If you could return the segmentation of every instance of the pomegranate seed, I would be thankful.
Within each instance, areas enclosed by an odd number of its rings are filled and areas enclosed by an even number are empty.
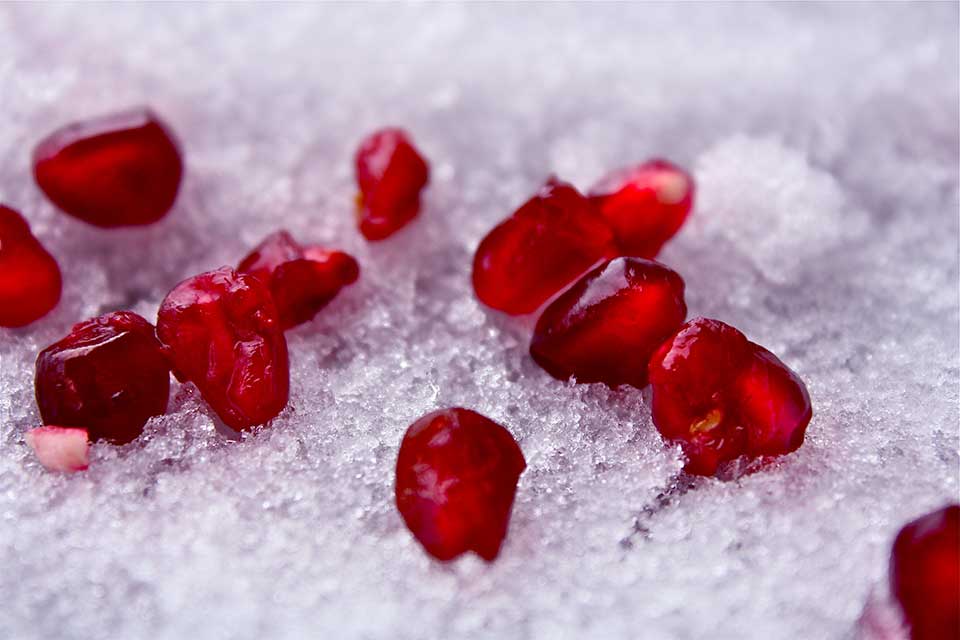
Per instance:
[[[617,256],[617,252],[610,229],[585,198],[570,184],[551,178],[539,192],[512,215],[497,226],[482,240],[475,254],[473,266],[473,285],[478,298],[486,305],[512,315],[532,313],[551,297],[603,260]]]
[[[658,262],[639,258],[618,258],[592,271],[548,306],[536,325],[530,350],[535,361],[557,379],[575,378],[580,383],[603,382],[610,386],[626,384],[642,387],[647,384],[647,363],[655,350],[680,327],[686,316],[683,279],[676,273]]]
[[[27,223],[19,213],[0,204],[0,327],[21,327],[43,317],[57,305],[60,299],[62,286],[61,273],[56,261],[32,234]]]
[[[960,638],[960,505],[954,504],[914,520],[901,529],[894,543],[890,563],[891,592],[900,603],[913,640],[944,640]]]
[[[287,231],[279,231],[270,235],[243,260],[238,267],[238,271],[250,274],[259,279],[269,287],[278,310],[282,327],[288,329],[310,320],[337,295],[341,288],[356,281],[359,276],[359,267],[355,259],[346,253],[313,246],[305,248],[298,244]]]
[[[130,442],[140,435],[146,422],[151,416],[162,415],[166,410],[169,393],[169,366],[152,325],[137,314],[121,310],[76,324],[67,336],[42,351],[37,358],[35,388],[38,407],[45,423],[69,427],[86,427],[93,440],[103,439],[116,443]]]
[[[173,206],[179,187],[183,168],[179,149],[167,126],[148,108],[138,108],[123,112],[68,125],[56,131],[41,142],[34,151],[34,172],[37,183],[54,204],[68,214],[98,227],[112,227],[150,224],[162,218]]]
[[[408,135],[402,129],[388,128],[377,131],[363,140],[355,156],[356,178],[360,192],[358,198],[358,218],[360,231],[369,240],[374,241],[384,239],[411,221],[420,210],[420,191],[428,184],[429,172],[428,165],[409,139]]]
[[[86,470],[89,465],[89,447],[87,429],[79,428],[52,426],[43,426],[29,430],[25,435],[25,440],[45,468],[52,471],[71,472]]]
[[[407,526],[429,554],[440,560],[450,560],[471,550],[489,562],[496,559],[507,530],[518,479],[526,465],[522,452],[509,432],[502,426],[471,410],[452,408],[427,414],[411,425],[404,436],[398,455],[395,490],[397,506]]]
[[[692,208],[694,192],[694,183],[692,177],[680,168],[665,160],[655,159],[639,165],[613,172],[593,187],[589,194],[591,200],[611,226],[618,245],[625,255],[652,258],[656,256],[664,243],[670,239],[681,227]]]
[[[255,277],[224,267],[188,279],[178,284],[161,303],[158,316],[157,335],[168,348],[178,379],[195,383],[206,401],[226,425],[238,431],[265,423],[277,415],[288,402],[289,372],[287,347],[277,310],[268,288]]]
[[[795,450],[802,444],[806,427],[812,415],[808,392],[798,376],[766,349],[747,340],[741,332],[719,321],[698,318],[687,323],[654,354],[649,365],[649,378],[652,385],[652,408],[653,420],[663,438],[680,443],[688,459],[686,470],[692,474],[715,475],[722,464],[743,456],[753,458],[781,455]]]

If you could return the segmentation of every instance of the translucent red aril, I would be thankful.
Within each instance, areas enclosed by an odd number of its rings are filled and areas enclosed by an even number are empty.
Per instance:
[[[70,215],[100,227],[112,227],[150,224],[162,218],[173,206],[180,184],[183,167],[179,148],[167,126],[149,108],[139,108],[68,125],[56,131],[41,142],[34,151],[34,172],[37,183],[55,205]]]
[[[687,323],[654,353],[649,365],[649,379],[652,385],[652,412],[654,424],[665,439],[680,443],[688,460],[686,470],[693,474],[714,475],[723,464],[744,456],[751,458],[781,455],[795,450],[802,444],[806,427],[813,415],[807,389],[797,375],[766,349],[747,340],[741,332],[719,321],[698,318]]]
[[[539,192],[512,215],[497,226],[481,241],[474,258],[472,280],[477,297],[486,305],[509,314],[523,314],[533,312],[554,295],[602,261],[616,256],[617,252],[610,229],[585,198],[570,184],[551,178]]]
[[[122,311],[107,314],[75,325],[66,337],[43,350],[37,358],[35,388],[38,407],[45,423],[66,427],[85,427],[93,440],[103,439],[116,443],[126,443],[138,437],[149,417],[164,414],[168,403],[170,370],[161,345],[156,339],[153,326],[137,314]]]
[[[62,286],[61,273],[56,261],[32,234],[27,223],[19,213],[0,204],[0,327],[18,327],[26,325],[44,316],[56,306],[60,299]]]
[[[471,550],[490,562],[497,557],[507,530],[518,479],[526,465],[522,452],[509,432],[502,426],[471,410],[454,408],[426,414],[409,427],[402,441],[397,462],[395,491],[397,506],[409,529],[430,554],[440,560],[449,560]]]
[[[960,638],[960,505],[955,504],[924,516],[906,525],[899,533],[894,543],[890,563],[890,585],[892,594],[899,601],[913,640],[948,640]]]
[[[71,472],[86,470],[89,465],[89,446],[87,430],[82,428],[72,428],[56,426],[43,426],[32,429],[25,434],[25,439],[28,445],[34,452],[39,462],[47,469],[52,471]]]
[[[548,306],[537,323],[530,348],[531,355],[547,372],[559,379],[576,378],[577,383],[602,382],[612,386],[628,384],[643,388],[647,383],[647,364],[654,351],[681,326],[686,316],[683,279],[676,273],[658,262],[639,258],[617,258],[588,274]]]
[[[268,287],[255,277],[224,267],[188,279],[177,285],[163,300],[158,314],[157,335],[168,348],[175,373],[180,380],[194,382],[205,400],[228,427],[243,430],[265,423],[277,415],[288,402],[289,370],[287,347],[277,310]]]
[[[663,159],[653,159],[637,166],[616,171],[605,177],[590,190],[589,197],[610,225],[623,254],[633,256],[652,258],[656,256],[663,244],[679,230],[692,208],[694,192],[694,183],[692,177],[680,168]]]
[[[358,220],[360,232],[370,241],[385,239],[411,221],[420,210],[420,191],[428,184],[429,174],[428,165],[412,143],[405,131],[395,128],[386,128],[372,134],[363,140],[355,158],[356,179],[360,192],[358,198]]]
[[[346,253],[314,246],[305,248],[298,244],[287,231],[279,231],[270,235],[243,260],[238,267],[238,271],[251,274],[268,285],[277,308],[283,328],[287,329],[311,320],[317,312],[329,303],[343,287],[356,281],[359,276],[359,266],[354,258]]]

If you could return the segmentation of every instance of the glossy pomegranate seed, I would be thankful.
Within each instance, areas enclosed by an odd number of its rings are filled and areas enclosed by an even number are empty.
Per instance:
[[[900,603],[913,640],[946,640],[960,638],[960,505],[955,504],[924,516],[906,525],[899,533],[894,543],[890,563],[890,576],[891,592]]]
[[[359,276],[359,266],[353,257],[345,253],[314,246],[305,248],[298,244],[287,231],[278,231],[269,236],[240,263],[238,271],[251,274],[267,284],[274,298],[283,328],[288,329],[311,320],[317,312],[329,303],[343,287],[356,281]]]
[[[35,388],[38,406],[44,423],[67,427],[86,427],[92,440],[104,439],[116,443],[126,443],[139,437],[148,418],[165,413],[169,394],[169,366],[152,325],[137,314],[122,311],[104,315],[75,325],[67,336],[42,351],[37,358]]]
[[[473,285],[478,298],[488,306],[513,315],[533,312],[551,297],[603,260],[617,256],[617,252],[610,229],[585,198],[570,184],[551,178],[539,192],[512,215],[497,226],[482,240],[475,254],[473,266]]]
[[[26,325],[44,316],[56,306],[60,299],[62,286],[61,273],[56,261],[32,234],[27,223],[19,213],[0,204],[0,327],[18,327]]]
[[[647,364],[654,351],[681,326],[686,316],[683,279],[676,273],[658,262],[639,258],[618,258],[592,271],[548,306],[536,325],[530,349],[532,357],[549,373],[560,380],[575,377],[579,383],[603,382],[611,386],[628,384],[643,388],[647,383]]]
[[[54,204],[70,215],[100,227],[113,227],[150,224],[162,218],[173,206],[179,187],[183,168],[179,149],[167,126],[148,108],[139,108],[68,125],[56,131],[41,142],[34,151],[34,172],[37,183]]]
[[[811,405],[806,388],[798,376],[766,349],[747,340],[741,332],[719,321],[699,318],[687,323],[654,353],[649,365],[649,378],[652,385],[652,407],[653,421],[663,437],[680,443],[688,459],[686,470],[693,474],[714,475],[723,464],[743,456],[754,458],[781,455],[795,450],[802,444],[806,427],[812,415]]]
[[[274,417],[286,406],[288,399],[289,371],[287,347],[277,310],[268,288],[255,277],[225,267],[187,279],[177,285],[162,302],[158,316],[157,334],[163,344],[167,346],[178,378],[195,384],[206,401],[226,425],[236,430],[242,430],[265,423]]]
[[[32,429],[25,434],[25,440],[45,468],[52,471],[71,472],[86,470],[89,465],[89,446],[87,430],[82,428],[73,428],[54,426],[43,426]]]
[[[355,158],[356,178],[360,193],[358,197],[358,219],[360,232],[369,240],[374,241],[384,239],[411,221],[420,210],[420,191],[428,184],[429,172],[428,165],[402,129],[388,128],[377,131],[363,140]]]
[[[615,171],[603,179],[590,190],[589,197],[611,226],[617,242],[623,254],[633,256],[651,258],[656,256],[664,243],[678,231],[689,214],[693,204],[694,184],[692,177],[681,169],[665,160],[654,159],[637,166]]]
[[[509,432],[502,426],[471,410],[454,408],[426,414],[409,427],[402,441],[397,462],[395,495],[398,508],[409,529],[430,554],[439,560],[449,560],[471,550],[490,562],[497,557],[507,530],[518,479],[526,465],[522,452]]]

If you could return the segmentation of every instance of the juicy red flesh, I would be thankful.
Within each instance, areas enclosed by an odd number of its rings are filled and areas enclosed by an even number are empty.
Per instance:
[[[428,165],[402,129],[388,128],[377,131],[363,140],[356,154],[355,160],[356,178],[360,193],[358,200],[358,222],[361,233],[369,240],[374,241],[384,239],[401,228],[413,219],[420,210],[420,191],[427,185],[429,177]]]
[[[54,204],[68,214],[98,227],[112,227],[150,224],[162,218],[173,206],[180,184],[183,168],[180,151],[167,126],[147,108],[139,108],[64,126],[51,134],[36,147],[33,158],[35,178],[39,186]]]
[[[75,325],[67,336],[42,351],[37,358],[35,388],[38,407],[45,423],[66,427],[86,427],[92,440],[102,439],[116,443],[130,442],[140,435],[147,420],[166,411],[169,393],[170,371],[162,346],[155,337],[154,327],[137,314],[121,311],[100,316]]]
[[[617,258],[588,274],[548,306],[537,323],[530,348],[531,355],[547,372],[559,379],[575,378],[580,383],[601,382],[611,386],[628,384],[643,388],[647,383],[647,364],[654,351],[681,326],[686,316],[683,280],[678,274],[660,263],[640,258]]]
[[[473,285],[478,298],[486,305],[512,315],[532,313],[554,295],[602,261],[617,256],[617,251],[610,229],[585,198],[570,184],[552,178],[537,194],[491,231],[478,245],[473,264]]]
[[[687,323],[658,349],[650,360],[649,377],[652,387],[652,412],[654,424],[665,439],[680,443],[688,460],[686,470],[695,475],[715,475],[722,465],[743,456],[750,459],[781,455],[795,450],[802,444],[806,427],[812,416],[810,400],[805,386],[798,376],[766,349],[747,340],[741,332],[719,321],[699,318]]]
[[[900,603],[913,640],[947,640],[960,638],[960,505],[955,504],[924,516],[906,525],[899,533],[894,543],[890,563],[890,576],[891,592]]]
[[[288,401],[289,371],[287,347],[277,310],[268,288],[255,277],[224,267],[188,279],[177,285],[163,300],[158,315],[157,336],[168,349],[175,373],[180,380],[194,382],[205,400],[227,426],[236,430],[244,430],[269,421],[285,407]]]
[[[20,214],[0,204],[0,327],[21,327],[43,317],[57,305],[60,299],[62,287],[61,273],[56,261],[32,234],[28,224]]]
[[[269,287],[278,311],[282,327],[288,329],[311,320],[317,313],[332,300],[343,287],[356,281],[359,276],[359,265],[353,257],[341,251],[329,250],[317,246],[301,247],[287,231],[279,231],[270,235],[243,260],[238,267],[238,271],[250,274],[259,279]]]
[[[522,452],[510,433],[502,426],[471,410],[452,408],[425,415],[410,426],[403,438],[397,462],[395,491],[397,506],[408,528],[429,553],[437,559],[446,561],[472,550],[489,562],[495,559],[506,535],[518,480],[526,465]]]
[[[680,228],[688,216],[693,204],[694,184],[692,177],[681,169],[665,160],[655,159],[639,165],[613,172],[595,185],[589,194],[590,199],[610,225],[623,255],[651,258],[655,257],[662,247]]]

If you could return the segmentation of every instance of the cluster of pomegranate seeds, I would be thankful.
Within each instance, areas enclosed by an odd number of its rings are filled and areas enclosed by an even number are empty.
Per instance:
[[[71,472],[86,470],[89,465],[89,448],[88,433],[86,429],[80,428],[53,426],[43,426],[29,430],[25,435],[25,439],[28,445],[34,452],[39,462],[50,471]]]
[[[640,258],[618,258],[592,271],[548,306],[537,323],[530,348],[533,359],[549,373],[560,380],[574,377],[580,383],[601,382],[611,386],[626,384],[642,387],[647,385],[647,364],[654,351],[681,326],[686,316],[683,281],[677,273],[657,262]]]
[[[460,408],[450,408],[425,415],[410,426],[403,438],[397,460],[395,493],[397,506],[407,526],[429,554],[440,560],[450,560],[470,550],[490,562],[497,557],[507,531],[518,480],[526,465],[523,454],[512,436],[504,427],[473,411]]]
[[[54,204],[70,215],[101,228],[150,224],[162,218],[173,206],[180,184],[183,168],[178,146],[166,125],[148,108],[138,108],[127,111],[68,125],[51,134],[38,145],[34,152],[34,172],[37,183]]]
[[[353,257],[341,251],[329,250],[316,246],[304,247],[298,244],[287,231],[280,230],[270,235],[239,264],[237,270],[252,275],[268,285],[278,311],[282,327],[288,329],[309,321],[336,296],[340,289],[356,281],[359,276],[359,265]]]
[[[206,401],[226,425],[235,430],[245,430],[269,421],[285,407],[288,401],[289,373],[287,346],[278,312],[269,289],[256,277],[225,267],[186,279],[177,285],[163,300],[158,313],[157,336],[168,349],[174,372],[178,379],[194,383]]]
[[[954,504],[910,522],[899,532],[892,549],[889,573],[891,592],[900,604],[913,640],[948,640],[960,638],[960,505]]]
[[[162,348],[155,336],[154,327],[137,314],[123,311],[104,315],[75,325],[67,336],[42,351],[37,358],[35,383],[36,399],[43,420],[45,424],[88,429],[90,439],[122,443],[130,442],[139,436],[148,418],[165,413],[168,401],[170,369]]]
[[[427,185],[429,177],[428,165],[402,129],[387,128],[375,132],[362,141],[355,158],[356,179],[359,189],[357,216],[360,230],[367,240],[375,241],[384,239],[403,227],[418,214],[420,207],[420,192]]]
[[[0,204],[0,327],[21,327],[41,318],[54,308],[60,300],[62,285],[61,273],[56,261],[32,234],[27,222],[19,213]]]

